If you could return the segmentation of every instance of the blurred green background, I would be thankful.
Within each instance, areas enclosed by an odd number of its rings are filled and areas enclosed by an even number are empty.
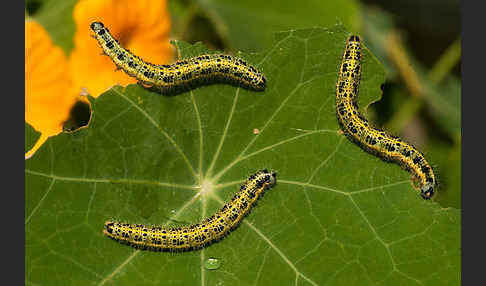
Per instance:
[[[376,125],[400,136],[423,151],[435,169],[440,183],[439,194],[436,200],[444,207],[461,208],[461,84],[460,79],[461,49],[460,26],[460,0],[417,0],[401,1],[367,0],[358,1],[340,0],[329,6],[329,1],[310,0],[304,1],[254,0],[225,1],[221,0],[168,0],[172,23],[172,38],[194,43],[202,40],[209,48],[233,52],[237,51],[256,52],[268,49],[272,42],[273,33],[277,31],[319,26],[329,27],[341,21],[348,30],[358,33],[364,38],[365,43],[384,65],[386,72],[386,82],[382,84],[383,96],[381,101],[374,103],[368,113]],[[71,17],[76,0],[28,0],[26,4],[26,15],[32,16],[48,30],[54,42],[69,53],[73,47],[72,38],[75,28]],[[76,108],[66,129],[72,130],[86,123],[89,115],[85,108]]]

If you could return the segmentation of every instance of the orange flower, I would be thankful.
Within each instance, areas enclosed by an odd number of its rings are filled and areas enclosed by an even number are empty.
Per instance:
[[[71,108],[78,98],[71,86],[68,74],[68,64],[64,52],[58,47],[54,45],[43,27],[35,21],[27,20],[25,26],[25,121],[29,124],[36,130],[40,132],[41,136],[32,149],[25,154],[26,159],[33,155],[36,150],[46,141],[49,136],[55,135],[61,132],[63,127],[63,122],[68,119]]]
[[[170,22],[166,0],[157,1],[141,0],[137,1],[119,0],[80,0],[74,8],[73,17],[77,28],[74,38],[75,46],[67,62],[63,51],[58,47],[54,46],[45,30],[37,22],[27,21],[25,30],[26,44],[25,52],[26,60],[26,122],[42,134],[33,148],[25,154],[26,159],[32,156],[35,152],[48,138],[61,132],[63,127],[63,123],[68,119],[71,109],[77,100],[87,101],[79,96],[80,93],[89,93],[92,97],[97,97],[112,86],[116,84],[126,85],[137,81],[121,71],[116,72],[114,63],[107,56],[101,56],[102,50],[91,36],[90,24],[94,21],[102,21],[125,48],[129,49],[139,56],[156,64],[162,64],[171,61],[173,57],[173,49],[169,42]]]
[[[121,45],[147,61],[157,64],[163,64],[171,61],[173,57],[173,49],[169,42],[170,20],[165,1],[133,0],[85,0],[77,3],[74,9],[73,16],[76,27],[76,33],[74,39],[75,46],[70,58],[70,69],[76,90],[85,88],[92,97],[97,97],[112,86],[116,84],[125,85],[132,83],[136,83],[136,79],[128,76],[122,71],[115,71],[116,67],[109,57],[101,55],[102,51],[96,40],[91,37],[93,33],[90,28],[90,24],[95,21],[101,21],[119,41]]]

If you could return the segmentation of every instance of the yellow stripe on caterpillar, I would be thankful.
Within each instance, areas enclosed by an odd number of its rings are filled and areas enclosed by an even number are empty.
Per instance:
[[[187,91],[200,86],[216,83],[225,83],[241,87],[255,91],[264,91],[266,82],[264,75],[255,68],[247,63],[242,59],[223,54],[203,55],[187,59],[180,60],[172,64],[166,65],[156,65],[145,61],[140,58],[121,46],[118,41],[110,33],[108,29],[100,22],[93,22],[90,26],[95,33],[93,37],[97,40],[106,55],[110,57],[117,67],[129,75],[136,78],[140,84],[152,90],[167,94],[173,94]]]
[[[141,224],[133,224],[110,221],[105,222],[103,234],[115,240],[129,245],[136,248],[160,251],[187,251],[201,248],[220,240],[230,232],[236,228],[241,221],[251,210],[255,205],[259,198],[263,196],[264,191],[272,187],[276,184],[276,172],[264,169],[249,177],[236,194],[231,201],[224,205],[222,209],[213,215],[196,224],[181,227],[167,228],[160,226],[148,226]]]
[[[350,140],[360,146],[362,149],[379,157],[386,161],[395,162],[411,173],[414,179],[420,183],[421,195],[424,199],[429,199],[434,195],[437,183],[432,167],[425,158],[416,148],[397,137],[391,136],[383,131],[371,126],[367,119],[359,113],[357,102],[361,73],[361,42],[359,36],[355,35],[351,35],[347,40],[339,72],[336,88],[336,112],[338,121],[343,131]]]

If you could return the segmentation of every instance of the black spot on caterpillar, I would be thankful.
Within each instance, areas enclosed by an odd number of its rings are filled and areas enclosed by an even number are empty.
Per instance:
[[[272,187],[276,184],[276,174],[275,172],[264,169],[249,177],[246,182],[242,185],[230,202],[226,203],[220,211],[198,223],[187,226],[171,228],[166,228],[159,226],[148,226],[141,224],[132,224],[119,222],[107,221],[104,226],[105,228],[103,232],[108,237],[136,248],[158,251],[187,251],[201,248],[220,240],[230,232],[236,228],[241,221],[251,210],[255,205],[259,198],[263,196],[264,191]]]
[[[264,91],[266,82],[264,75],[243,60],[229,55],[220,54],[208,55],[203,55],[187,59],[180,60],[170,65],[156,65],[145,61],[140,58],[121,46],[117,40],[111,35],[108,29],[100,22],[93,22],[90,26],[95,33],[93,37],[96,39],[102,48],[104,53],[109,56],[116,65],[118,69],[122,69],[127,74],[137,79],[139,84],[152,90],[167,94],[177,94],[203,85],[207,85],[215,83],[225,83],[256,91]]]
[[[352,35],[347,40],[342,61],[339,72],[336,88],[336,112],[338,121],[342,129],[348,138],[366,151],[375,155],[386,161],[397,163],[412,174],[412,177],[420,184],[421,196],[425,199],[430,199],[434,194],[437,183],[434,173],[431,166],[420,152],[416,148],[397,137],[391,136],[383,131],[371,126],[367,119],[359,113],[357,103],[361,73],[361,42],[359,36]]]

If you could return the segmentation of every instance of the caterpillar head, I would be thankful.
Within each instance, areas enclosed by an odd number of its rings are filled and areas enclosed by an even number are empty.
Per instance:
[[[277,175],[276,172],[272,171],[270,173],[270,185],[272,186],[276,184],[276,179]]]
[[[104,234],[110,236],[113,234],[114,230],[115,223],[111,221],[106,221],[104,225],[105,229],[103,231]]]
[[[90,26],[93,31],[96,32],[104,28],[104,25],[100,22],[92,22]]]
[[[266,169],[264,169],[259,172],[265,175],[264,180],[266,182],[268,182],[268,187],[271,187],[275,185],[276,183],[276,179],[277,175],[275,171],[270,171]]]
[[[263,91],[265,89],[266,85],[266,80],[264,76],[262,75],[260,75],[257,81],[258,90],[261,91]]]
[[[434,184],[430,183],[426,183],[425,185],[421,187],[421,194],[422,198],[427,200],[431,198],[434,194],[435,192],[435,188]]]
[[[350,37],[349,35],[348,41],[351,42],[359,42],[361,41],[359,36],[357,35],[351,35]]]

